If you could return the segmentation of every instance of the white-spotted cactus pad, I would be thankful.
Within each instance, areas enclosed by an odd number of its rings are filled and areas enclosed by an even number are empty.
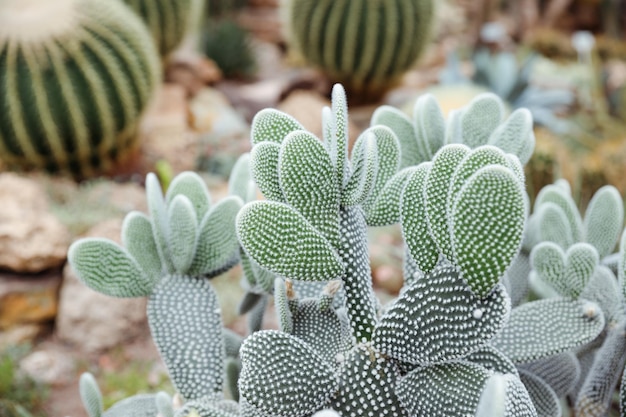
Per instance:
[[[315,351],[299,338],[280,332],[269,330],[263,330],[255,333],[244,341],[241,351],[242,369],[239,384],[240,393],[250,405],[268,414],[289,417],[307,416],[323,407],[337,388],[333,368],[322,359]]]
[[[606,323],[610,326],[623,318],[624,314],[624,300],[620,289],[618,280],[610,269],[600,264],[594,271],[592,278],[580,295],[580,298],[592,301],[598,304],[604,313]]]
[[[334,168],[330,157],[320,140],[310,133],[303,131],[297,131],[290,134],[285,138],[280,151],[278,167],[279,171],[279,182],[288,204],[301,214],[335,247],[338,239],[339,209],[339,197],[340,189],[336,186]]]
[[[623,374],[620,387],[620,416],[622,417],[626,416],[626,371],[624,371]]]
[[[583,223],[580,214],[572,197],[563,186],[553,184],[543,187],[538,194],[535,201],[534,210],[535,214],[539,210],[540,206],[548,202],[556,204],[563,212],[566,217],[569,224],[572,236],[573,242],[578,242],[582,240],[583,234]]]
[[[610,330],[600,349],[596,352],[593,364],[578,394],[575,410],[578,416],[602,417],[607,415],[610,408],[612,399],[617,385],[620,381],[626,359],[626,321],[623,321]]]
[[[335,84],[332,89],[331,96],[331,114],[332,112],[331,135],[327,144],[328,150],[330,154],[332,162],[335,168],[335,175],[338,189],[343,189],[347,182],[350,171],[349,165],[347,164],[349,131],[348,130],[348,118],[347,99],[345,90],[341,84]]]
[[[526,389],[520,380],[518,376],[511,374],[492,374],[487,381],[476,410],[475,417],[539,417],[532,404],[530,397]]]
[[[467,362],[454,362],[415,369],[400,379],[397,385],[396,392],[401,403],[410,416],[446,417],[467,416],[473,416],[478,404],[481,392],[491,372],[478,365]]]
[[[589,244],[585,243],[577,243],[569,247],[565,253],[560,246],[552,242],[542,242],[534,247],[530,257],[533,268],[541,279],[548,283],[561,295],[565,297],[578,298],[590,281],[599,262],[598,254],[595,248]]]
[[[448,212],[448,195],[452,176],[461,160],[471,151],[466,145],[449,145],[439,150],[434,157],[425,183],[424,194],[428,226],[431,234],[439,249],[449,261],[454,261],[450,234]]]
[[[520,249],[523,235],[526,209],[523,186],[509,169],[495,165],[482,168],[470,177],[457,196],[452,207],[450,221],[454,259],[461,269],[464,278],[474,292],[480,296],[485,296],[500,279]]]
[[[154,341],[166,365],[171,378],[177,390],[187,400],[197,399],[222,391],[223,381],[223,367],[225,355],[220,308],[215,294],[209,281],[205,279],[181,275],[172,275],[164,278],[149,299],[148,306],[148,319]]]
[[[399,417],[408,417],[406,411],[402,408],[394,391],[400,372],[396,365],[367,344],[359,345],[349,352],[340,367],[338,375],[339,387],[337,392],[332,401],[333,407],[343,416],[361,416],[376,417],[380,416]]]
[[[474,98],[468,105],[463,114],[461,122],[462,130],[463,143],[472,148],[487,144],[491,135],[504,118],[505,110],[502,100],[492,93],[484,93]]]
[[[292,335],[302,340],[314,350],[326,363],[338,365],[344,355],[352,345],[352,342],[349,324],[345,317],[340,317],[339,313],[332,309],[321,310],[320,301],[313,299],[306,299],[301,302],[296,310],[293,314],[293,326]]]
[[[533,120],[532,115],[528,109],[522,108],[516,110],[499,126],[494,131],[490,136],[487,143],[503,150],[504,152],[516,155],[520,162],[524,165],[527,163],[532,155],[535,145],[535,138],[533,130]]]
[[[149,278],[155,283],[159,280],[163,273],[163,265],[159,255],[153,235],[152,224],[147,216],[137,211],[132,211],[124,219],[121,235],[123,245],[136,261]]]
[[[73,243],[70,247],[68,253],[68,261],[79,278],[84,284],[94,290],[113,297],[140,297],[149,295],[152,291],[155,284],[153,280],[141,267],[125,248],[110,240],[101,238],[86,238]]]
[[[526,388],[539,417],[561,417],[561,408],[559,400],[556,394],[548,384],[540,378],[525,370],[520,370],[520,379]]]
[[[413,170],[408,178],[402,194],[400,210],[401,212],[401,219],[402,233],[411,257],[420,271],[425,272],[429,272],[433,270],[437,264],[440,257],[440,253],[436,243],[431,235],[426,218],[426,210],[424,190],[427,179],[432,163],[423,163]]]
[[[383,353],[398,360],[423,366],[454,360],[465,356],[478,349],[498,332],[502,328],[510,308],[509,298],[502,286],[497,287],[483,299],[477,298],[461,278],[457,270],[451,266],[441,266],[412,284],[381,317],[373,336],[373,345]]]
[[[175,177],[170,184],[167,190],[165,197],[167,205],[171,205],[176,196],[182,195],[186,197],[191,203],[196,216],[197,223],[199,223],[211,206],[211,198],[206,186],[200,177],[196,174],[192,172],[183,172]]]
[[[157,408],[159,417],[174,417],[173,398],[168,394],[162,391],[157,393],[155,397],[156,408]]]
[[[246,253],[259,265],[279,275],[296,280],[308,280],[327,281],[341,277],[344,272],[344,266],[330,242],[308,222],[306,218],[291,207],[283,203],[261,201],[249,203],[240,211],[237,217],[236,224],[239,240]]]
[[[287,287],[284,279],[280,277],[276,277],[275,280],[273,295],[274,295],[274,302],[276,313],[276,317],[279,329],[284,332],[291,333],[293,329],[293,323],[291,309],[290,311],[289,298],[287,292]]]
[[[151,219],[153,235],[160,259],[164,265],[164,268],[167,273],[173,273],[175,269],[171,259],[168,242],[169,236],[169,228],[167,220],[167,207],[159,181],[155,174],[149,173],[146,177],[146,181],[145,185],[148,210]]]
[[[386,182],[384,186],[373,200],[371,205],[367,206],[366,217],[367,224],[371,226],[382,226],[397,223],[401,217],[401,212],[400,205],[402,193],[406,183],[417,168],[413,167],[409,167],[401,170]]]
[[[236,161],[231,171],[228,183],[228,194],[231,195],[240,197],[244,203],[256,199],[249,195],[251,186],[254,187],[251,169],[251,158],[250,153],[243,153]]]
[[[508,374],[519,375],[516,367],[510,359],[491,345],[486,344],[477,350],[464,357],[463,360],[477,364],[489,370],[502,374]]]
[[[239,417],[239,405],[235,402],[227,400],[219,400],[214,396],[210,396],[205,398],[186,402],[182,407],[176,410],[175,417],[227,417]]]
[[[581,375],[581,368],[577,358],[572,352],[567,352],[536,361],[520,365],[519,368],[527,371],[540,378],[550,386],[558,398],[561,398],[573,391]]]
[[[353,172],[342,194],[341,206],[353,206],[364,203],[372,192],[377,178],[379,166],[379,157],[376,146],[376,137],[371,133],[361,135],[355,144],[352,154]]]
[[[263,195],[268,200],[272,201],[285,202],[285,197],[281,188],[279,179],[278,168],[281,146],[273,142],[263,142],[253,147],[251,153],[251,170],[254,181]]]
[[[594,340],[603,330],[605,322],[602,312],[598,306],[590,301],[553,298],[526,303],[512,310],[509,320],[503,330],[492,339],[491,343],[511,359],[515,364],[529,362],[555,355],[586,344]]]
[[[280,144],[289,133],[299,130],[304,130],[304,127],[293,117],[283,112],[273,109],[264,109],[257,113],[253,119],[251,126],[251,140],[254,146],[263,142],[272,142]]]
[[[185,195],[176,195],[168,206],[168,223],[169,227],[168,240],[171,258],[173,264],[176,272],[180,274],[185,273],[189,268],[195,254],[196,246],[198,224],[198,220],[191,201]]]
[[[391,129],[397,137],[399,141],[401,152],[400,168],[406,168],[431,159],[433,155],[425,151],[423,145],[417,142],[413,124],[409,117],[399,110],[391,106],[385,105],[376,109],[372,116],[371,122],[371,126],[382,125]]]
[[[413,113],[413,124],[415,135],[419,150],[418,154],[420,158],[417,163],[431,160],[435,154],[445,143],[445,119],[442,110],[434,96],[430,94],[426,94],[419,97],[414,104]]]
[[[563,209],[556,204],[551,202],[547,202],[538,207],[534,215],[537,225],[536,232],[539,234],[536,237],[537,241],[547,241],[556,243],[565,250],[574,243],[574,238],[570,223]]]
[[[157,417],[158,410],[156,404],[156,395],[150,394],[139,394],[120,401],[115,404],[103,413],[102,417]]]
[[[101,417],[104,411],[103,406],[103,401],[101,392],[96,381],[92,374],[88,373],[84,373],[80,376],[79,385],[79,390],[82,403],[89,417]]]
[[[589,203],[583,220],[584,230],[584,241],[589,243],[595,247],[599,254],[600,258],[610,255],[613,251],[623,229],[624,219],[624,207],[622,198],[618,190],[612,186],[608,185],[599,189],[594,195]]]

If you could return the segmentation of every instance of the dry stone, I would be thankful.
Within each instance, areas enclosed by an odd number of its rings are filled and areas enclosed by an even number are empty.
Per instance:
[[[69,233],[63,224],[52,214],[48,210],[48,201],[44,190],[33,180],[11,173],[1,173],[0,178],[0,269],[6,269],[17,272],[34,273],[62,266],[65,261],[70,239]]]

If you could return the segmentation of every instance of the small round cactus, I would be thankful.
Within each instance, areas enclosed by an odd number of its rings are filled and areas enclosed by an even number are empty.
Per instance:
[[[202,14],[204,0],[124,0],[141,18],[144,21],[152,35],[157,46],[159,53],[164,57],[174,50],[182,41],[195,21]]]
[[[358,96],[365,100],[375,99],[388,88],[407,70],[413,65],[423,50],[429,38],[430,27],[434,17],[434,0],[403,0],[399,1],[379,0],[341,0],[329,1],[307,0],[289,0],[285,5],[289,36],[300,54],[310,63],[320,68],[334,81],[342,83],[350,93],[350,97]]]
[[[77,176],[88,176],[108,171],[131,155],[138,143],[137,136],[139,118],[149,100],[160,77],[158,58],[154,45],[144,25],[128,8],[119,2],[91,0],[65,0],[53,2],[42,0],[7,0],[0,3],[0,156],[10,167],[37,168],[52,171],[68,171]]]

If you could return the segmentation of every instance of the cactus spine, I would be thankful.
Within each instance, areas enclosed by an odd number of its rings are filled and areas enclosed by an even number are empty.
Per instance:
[[[0,5],[0,116],[0,157],[11,166],[46,169],[52,171],[69,171],[78,176],[86,176],[109,170],[117,163],[121,162],[138,146],[137,133],[139,117],[150,98],[160,75],[157,55],[149,35],[139,19],[124,6],[116,2],[103,2],[95,0],[64,0],[52,3],[41,0],[18,1],[10,0]]]
[[[202,6],[203,0],[124,0],[141,18],[147,26],[156,44],[159,53],[164,57],[174,50],[181,42],[187,33],[193,22],[196,17],[195,14],[202,11]]]
[[[392,85],[397,78],[412,66],[423,50],[428,40],[434,12],[434,2],[430,0],[336,0],[332,1],[306,0],[290,0],[286,6],[289,23],[288,31],[292,37],[294,45],[308,62],[320,68],[334,81],[340,82],[352,93],[367,99],[374,99]]]

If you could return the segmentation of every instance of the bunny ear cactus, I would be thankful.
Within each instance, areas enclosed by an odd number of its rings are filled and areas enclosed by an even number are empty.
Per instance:
[[[186,400],[199,400],[221,392],[223,383],[224,344],[221,331],[221,316],[216,296],[207,277],[212,277],[233,265],[238,256],[238,246],[233,221],[242,203],[240,197],[229,197],[212,206],[206,185],[197,174],[187,172],[176,176],[164,197],[155,175],[149,174],[146,184],[150,217],[137,213],[130,213],[125,219],[122,232],[123,247],[109,240],[94,238],[78,240],[70,248],[67,258],[80,279],[89,287],[105,294],[118,297],[133,297],[148,296],[148,317],[152,335],[177,389]]]
[[[156,50],[148,32],[138,17],[120,2],[91,0],[48,2],[11,0],[2,2],[0,9],[0,138],[0,156],[9,166],[67,172],[78,177],[92,176],[109,172],[129,159],[138,146],[138,132],[140,117],[149,102],[160,79],[160,69]]]

